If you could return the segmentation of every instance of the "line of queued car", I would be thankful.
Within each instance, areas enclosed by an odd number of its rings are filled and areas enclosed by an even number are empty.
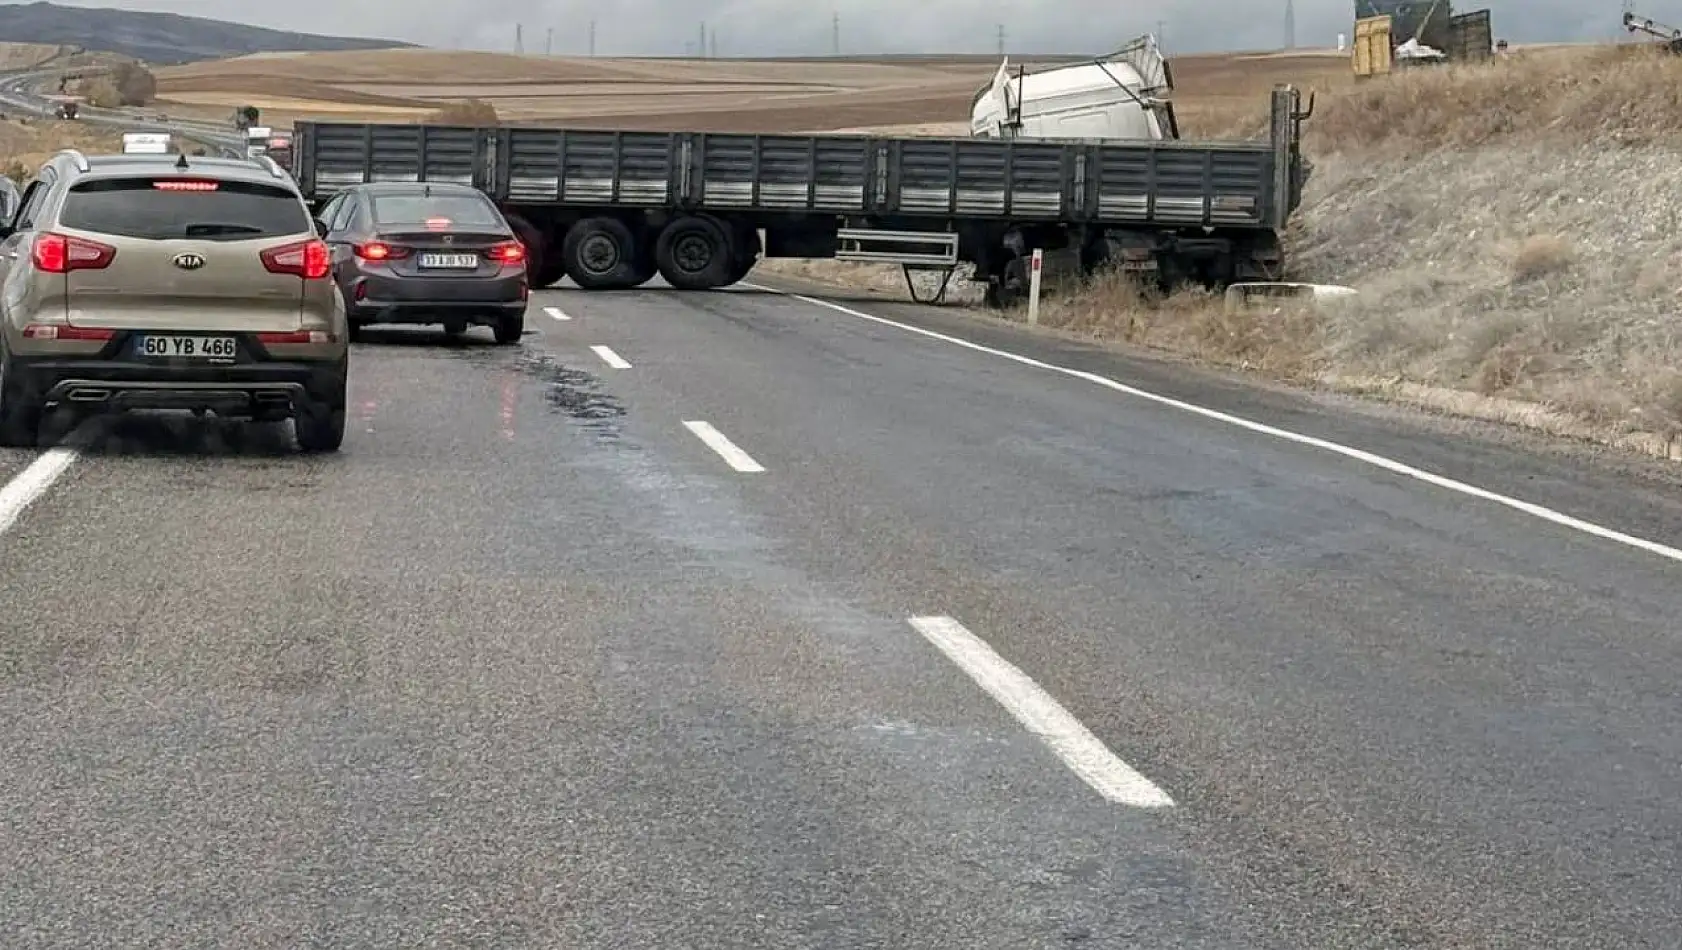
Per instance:
[[[498,344],[515,345],[522,336],[529,293],[525,248],[495,205],[471,187],[442,184],[380,183],[348,188],[313,215],[290,176],[272,160],[175,155],[87,155],[70,149],[51,158],[19,193],[0,192],[0,446],[35,446],[47,414],[172,409],[261,421],[292,420],[299,448],[309,452],[337,451],[343,441],[350,344],[371,324],[441,325],[448,336],[487,326]]]

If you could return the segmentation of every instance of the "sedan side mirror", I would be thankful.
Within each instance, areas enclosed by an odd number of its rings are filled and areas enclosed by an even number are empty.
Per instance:
[[[316,218],[313,223],[318,237],[325,238],[329,233],[329,229],[326,223]]]

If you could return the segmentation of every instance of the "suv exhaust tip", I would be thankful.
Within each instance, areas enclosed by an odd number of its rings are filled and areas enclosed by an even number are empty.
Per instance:
[[[67,401],[82,403],[104,402],[109,401],[112,396],[112,391],[108,389],[95,387],[77,387],[70,390],[66,395]]]

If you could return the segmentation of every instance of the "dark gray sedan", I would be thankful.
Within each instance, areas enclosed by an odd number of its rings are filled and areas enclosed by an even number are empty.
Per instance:
[[[499,344],[514,344],[522,337],[529,292],[526,249],[498,208],[480,192],[465,185],[387,182],[354,186],[335,196],[320,211],[317,226],[333,251],[333,274],[345,297],[353,340],[367,324],[442,325],[447,334],[459,335],[475,324],[491,327]]]

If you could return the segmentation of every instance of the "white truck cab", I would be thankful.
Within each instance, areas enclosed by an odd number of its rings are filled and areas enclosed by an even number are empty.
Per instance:
[[[1028,72],[1020,67],[1013,77],[1008,59],[1002,62],[991,83],[978,91],[972,103],[971,136],[985,138],[1116,140],[1158,140],[1179,138],[1171,104],[1172,80],[1168,65],[1151,35],[1142,36],[1107,57]]]

